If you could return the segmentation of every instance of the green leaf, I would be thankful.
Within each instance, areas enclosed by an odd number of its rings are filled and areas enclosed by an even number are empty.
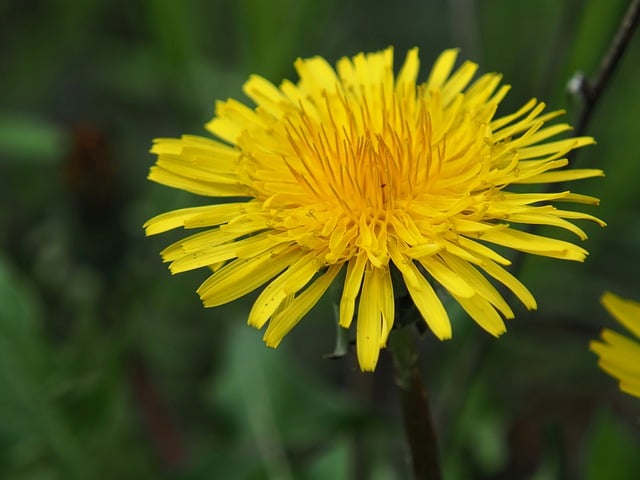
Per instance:
[[[50,164],[58,160],[63,152],[65,144],[65,135],[61,128],[53,123],[43,118],[14,113],[0,113],[0,155],[5,162],[28,165]]]
[[[325,386],[310,374],[299,369],[293,359],[288,357],[286,348],[272,349],[265,347],[258,332],[241,324],[229,330],[226,356],[220,371],[221,376],[212,383],[209,395],[215,405],[223,411],[225,419],[234,433],[237,445],[254,449],[254,454],[269,472],[289,479],[298,468],[298,464],[318,461],[316,455],[325,456],[323,451],[318,452],[319,445],[332,444],[336,436],[362,417],[364,412],[358,412],[342,393]]]
[[[6,261],[0,256],[0,386],[0,437],[10,448],[4,449],[5,461],[18,467],[30,465],[38,459],[53,453],[66,477],[72,479],[87,478],[87,466],[78,444],[69,430],[57,408],[48,402],[45,388],[48,369],[53,363],[38,327],[41,313],[38,308],[38,299],[25,281],[21,280],[11,269]]]
[[[620,419],[615,417],[609,410],[602,409],[595,419],[586,450],[586,459],[585,480],[611,479],[620,480],[632,480],[637,479],[640,468],[640,440],[636,430],[635,435],[630,425],[625,425]]]

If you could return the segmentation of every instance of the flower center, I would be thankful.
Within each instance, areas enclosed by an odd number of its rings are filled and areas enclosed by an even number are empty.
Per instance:
[[[270,132],[272,139],[264,150],[249,152],[262,165],[272,165],[271,169],[256,171],[246,168],[259,198],[265,200],[265,206],[275,211],[274,228],[289,232],[295,241],[304,247],[320,250],[329,264],[342,261],[364,251],[375,266],[385,266],[389,261],[388,246],[393,237],[411,245],[429,241],[422,236],[414,238],[417,223],[433,223],[435,217],[446,218],[446,210],[475,188],[487,156],[488,144],[478,132],[482,125],[460,109],[461,102],[453,102],[446,116],[437,92],[427,95],[401,96],[395,93],[384,94],[381,86],[377,94],[324,94],[324,105],[310,104],[290,111]]]

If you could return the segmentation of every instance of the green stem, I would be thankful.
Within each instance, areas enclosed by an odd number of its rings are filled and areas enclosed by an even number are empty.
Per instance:
[[[389,349],[392,355],[395,373],[395,381],[399,390],[404,426],[410,450],[414,476],[415,480],[438,480],[442,478],[438,453],[437,438],[430,412],[427,394],[423,384],[418,364],[418,356],[412,327],[408,326],[394,331],[389,338]]]

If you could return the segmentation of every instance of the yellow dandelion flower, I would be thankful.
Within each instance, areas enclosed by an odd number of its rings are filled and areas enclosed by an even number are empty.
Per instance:
[[[392,48],[339,60],[335,69],[319,57],[294,62],[300,78],[297,84],[285,80],[277,87],[260,76],[250,76],[243,90],[256,105],[253,109],[233,99],[216,103],[216,116],[205,126],[217,139],[194,136],[156,140],[151,151],[159,157],[148,178],[156,182],[209,197],[245,197],[249,200],[177,210],[157,216],[144,224],[148,236],[179,227],[208,229],[169,246],[162,254],[173,274],[207,266],[214,272],[197,290],[206,308],[228,303],[266,284],[250,311],[248,322],[259,329],[269,322],[263,340],[275,348],[283,338],[317,302],[341,271],[345,271],[338,323],[347,329],[356,315],[356,350],[361,370],[373,370],[395,320],[391,268],[399,270],[410,295],[430,329],[441,340],[452,336],[450,321],[433,284],[440,284],[480,326],[496,337],[505,331],[504,318],[512,318],[514,313],[487,276],[505,285],[531,310],[537,303],[524,285],[504,268],[510,261],[490,247],[497,245],[533,254],[582,262],[588,252],[572,243],[516,230],[512,224],[550,225],[566,229],[583,239],[587,235],[571,221],[584,218],[603,224],[591,215],[553,207],[550,201],[598,204],[596,198],[572,193],[517,193],[506,190],[511,185],[569,181],[603,175],[600,169],[565,169],[567,152],[595,142],[589,137],[548,140],[571,129],[566,123],[546,125],[562,111],[544,113],[545,105],[533,99],[512,114],[496,118],[496,109],[508,90],[497,73],[484,74],[472,82],[478,65],[467,61],[454,71],[457,50],[442,52],[424,83],[417,84],[419,68],[418,49],[410,50],[398,74],[394,77]]]
[[[640,342],[626,337],[611,330],[605,328],[601,334],[602,341],[592,341],[589,348],[599,356],[599,365],[601,369],[619,381],[620,390],[640,398]],[[623,299],[607,291],[601,298],[601,303],[612,316],[640,340],[640,303]]]

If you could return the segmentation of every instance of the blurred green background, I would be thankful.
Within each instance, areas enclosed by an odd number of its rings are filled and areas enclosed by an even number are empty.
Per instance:
[[[376,375],[360,374],[352,354],[333,361],[322,357],[334,349],[335,335],[331,299],[325,299],[275,351],[262,346],[261,334],[245,325],[253,295],[222,308],[203,310],[195,292],[206,271],[170,277],[157,252],[183,233],[145,239],[140,225],[162,211],[203,203],[203,199],[147,182],[146,175],[155,158],[147,153],[153,137],[203,134],[216,99],[243,98],[240,87],[249,73],[260,73],[276,83],[285,77],[296,81],[292,65],[296,57],[321,54],[333,62],[342,56],[394,46],[398,63],[411,46],[420,46],[423,77],[442,48],[461,47],[461,57],[479,62],[483,71],[499,71],[513,87],[500,112],[507,112],[534,96],[568,112],[567,120],[574,121],[580,105],[566,94],[566,82],[579,69],[592,76],[627,6],[628,1],[572,0],[444,0],[424,1],[308,0],[80,1],[0,1],[0,479],[402,479],[410,477],[389,357],[384,351]],[[528,257],[521,275],[539,301],[538,312],[519,312],[505,336],[494,342],[451,304],[455,339],[441,344],[428,334],[421,341],[423,373],[430,392],[447,479],[637,479],[640,474],[640,400],[619,393],[615,381],[599,371],[587,345],[604,325],[618,329],[597,302],[604,289],[640,300],[640,189],[636,186],[640,175],[640,35],[635,36],[588,129],[599,143],[578,154],[578,165],[605,169],[608,177],[573,184],[571,189],[601,197],[601,207],[587,210],[608,221],[608,229],[587,225],[590,256],[584,265]]]

